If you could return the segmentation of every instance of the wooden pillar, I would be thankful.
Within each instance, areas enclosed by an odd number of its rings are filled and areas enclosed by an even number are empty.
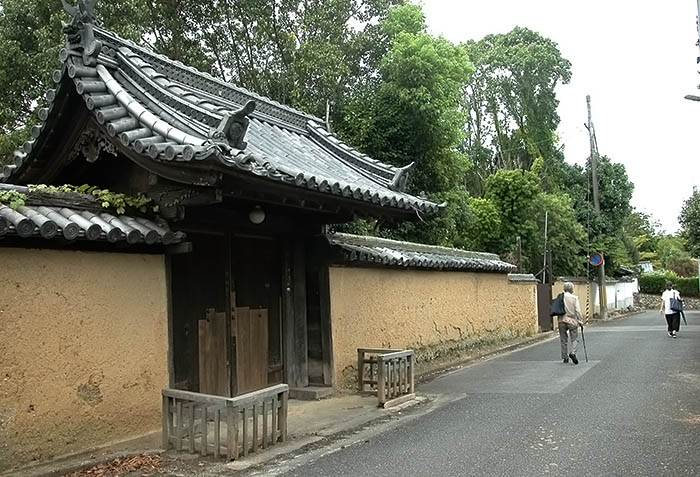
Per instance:
[[[283,332],[284,356],[284,381],[291,387],[295,387],[297,379],[297,369],[295,365],[294,322],[294,311],[292,267],[292,250],[290,242],[286,241],[283,244],[283,270],[282,293],[282,310]]]
[[[297,366],[295,387],[305,387],[309,385],[308,368],[308,343],[307,320],[306,273],[306,250],[303,240],[298,239],[293,241],[293,251],[292,284],[294,308],[294,353],[295,365]]]
[[[172,261],[170,253],[166,253],[164,257],[165,277],[166,294],[167,300],[166,304],[167,310],[167,322],[168,344],[167,358],[168,376],[168,388],[175,388],[174,353],[174,326],[173,305],[172,282]]]
[[[330,302],[330,288],[329,265],[324,261],[320,264],[319,275],[320,273],[319,284],[320,312],[321,336],[323,359],[323,384],[327,386],[334,386],[334,368],[333,353],[332,328]]]

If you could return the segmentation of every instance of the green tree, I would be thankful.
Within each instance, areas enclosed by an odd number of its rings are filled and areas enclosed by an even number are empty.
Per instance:
[[[695,187],[692,194],[684,203],[679,218],[679,222],[681,226],[681,235],[685,241],[688,250],[693,256],[700,257],[700,191]]]
[[[465,156],[455,150],[463,135],[464,115],[460,108],[461,89],[469,77],[472,67],[463,49],[442,38],[436,38],[427,33],[421,16],[416,5],[406,5],[392,10],[387,18],[386,32],[394,36],[391,45],[379,66],[380,82],[357,92],[345,110],[345,119],[339,130],[349,141],[374,158],[397,165],[415,162],[416,166],[409,176],[409,190],[415,193],[423,192],[430,194],[445,192],[461,184],[468,166]],[[396,32],[400,25],[407,25],[408,30]]]
[[[659,237],[658,232],[661,225],[648,214],[637,211],[633,211],[626,219],[622,233],[622,239],[633,263],[637,263],[641,260],[656,260],[657,256],[656,251]]]
[[[693,260],[685,247],[685,241],[680,237],[669,235],[664,235],[658,238],[657,247],[657,260],[655,264],[657,268],[668,270],[673,272],[680,276],[692,276],[697,274],[697,261]]]
[[[541,192],[536,199],[536,207],[538,230],[540,236],[544,235],[544,221],[547,217],[547,241],[548,247],[552,252],[552,268],[555,276],[580,276],[584,271],[585,260],[586,256],[585,249],[586,234],[584,228],[577,220],[572,204],[572,200],[566,193],[549,193]],[[543,249],[542,244],[537,244],[530,252],[531,259],[538,259],[537,263],[543,263]]]
[[[502,168],[516,168],[529,169],[537,158],[543,158],[545,167],[549,169],[555,164],[563,161],[555,131],[559,123],[557,111],[558,101],[555,90],[558,84],[566,84],[571,78],[571,64],[561,54],[556,43],[526,28],[517,27],[505,34],[488,35],[479,41],[470,41],[465,45],[475,68],[471,81],[464,89],[464,105],[468,112],[467,133],[463,147],[475,165],[470,172],[470,187],[478,194],[482,189],[487,176]]]
[[[535,174],[529,170],[515,169],[500,169],[487,178],[485,185],[485,193],[484,197],[494,203],[500,215],[501,221],[501,232],[498,252],[505,254],[513,251],[515,246],[517,237],[521,237],[524,250],[533,250],[537,241],[536,199],[541,191]],[[525,269],[530,269],[533,264],[532,256],[525,256],[523,261]]]
[[[33,123],[32,112],[42,101],[47,90],[54,87],[50,73],[59,66],[58,54],[63,45],[62,21],[68,23],[68,18],[59,1],[25,0],[3,0],[0,10],[0,165],[11,156],[11,152],[29,137],[27,130]],[[141,0],[125,0],[118,2],[104,2],[98,7],[99,21],[108,28],[129,39],[139,40],[146,31],[147,20],[143,13],[145,9]]]

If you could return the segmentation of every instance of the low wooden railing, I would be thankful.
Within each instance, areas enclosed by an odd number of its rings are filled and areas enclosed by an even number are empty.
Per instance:
[[[285,383],[231,398],[171,389],[163,389],[163,422],[162,426],[163,446],[166,450],[172,447],[179,452],[186,451],[204,456],[211,455],[217,458],[223,455],[232,460],[286,440],[287,430],[288,387]]]
[[[414,364],[414,350],[383,349],[371,348],[359,348],[358,353],[358,387],[360,392],[371,391],[376,391],[379,407],[390,407],[415,397]]]

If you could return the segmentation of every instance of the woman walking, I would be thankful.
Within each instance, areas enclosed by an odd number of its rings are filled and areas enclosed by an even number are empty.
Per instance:
[[[678,291],[673,288],[672,282],[668,281],[666,283],[666,289],[663,293],[661,298],[662,300],[660,312],[664,314],[668,325],[668,337],[677,338],[677,334],[679,330],[680,322],[680,313],[671,309],[671,300],[674,299],[681,300],[680,295]]]

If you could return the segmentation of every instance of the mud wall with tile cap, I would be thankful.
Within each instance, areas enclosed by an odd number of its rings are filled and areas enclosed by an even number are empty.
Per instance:
[[[139,436],[158,429],[160,425],[161,389],[168,384],[167,300],[164,259],[163,255],[126,254],[0,247],[0,470],[34,461],[43,461],[59,455],[87,450],[104,444]]]
[[[330,270],[330,299],[335,385],[339,388],[352,388],[356,384],[357,348],[410,348],[416,350],[417,370],[427,361],[443,357],[445,353],[458,353],[477,342],[485,343],[534,334],[537,330],[537,305],[536,284],[532,281],[514,281],[505,273],[418,270],[332,266]]]

